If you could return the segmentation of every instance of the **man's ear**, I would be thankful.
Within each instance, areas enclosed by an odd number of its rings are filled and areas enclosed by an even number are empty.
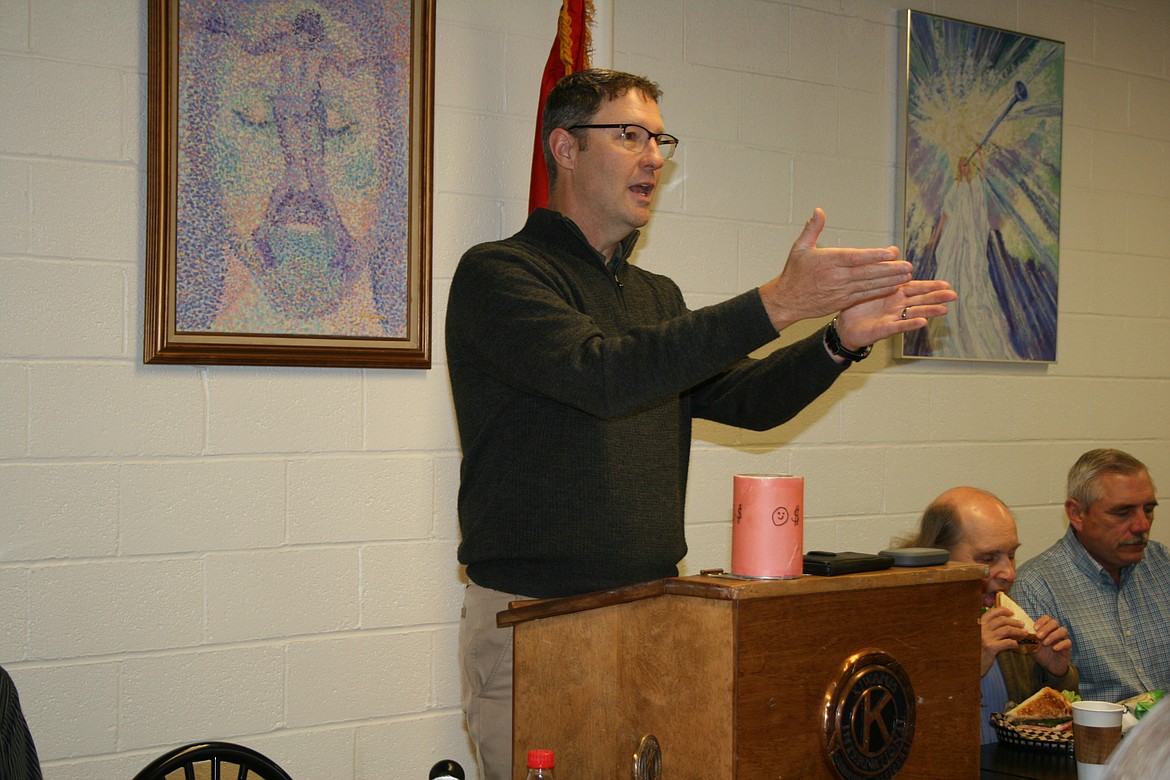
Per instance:
[[[1064,505],[1067,518],[1072,526],[1078,533],[1080,532],[1084,513],[1080,503],[1073,499],[1067,499]]]
[[[575,161],[578,150],[578,140],[572,133],[563,128],[555,128],[550,132],[549,145],[554,161],[559,167],[572,170],[575,166]]]

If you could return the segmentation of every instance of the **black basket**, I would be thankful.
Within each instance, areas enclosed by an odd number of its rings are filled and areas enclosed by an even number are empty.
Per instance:
[[[1025,726],[1016,726],[1008,723],[999,712],[991,715],[991,722],[995,730],[1000,744],[1006,744],[1020,749],[1046,753],[1053,753],[1072,756],[1074,752],[1072,731],[1056,732],[1044,730],[1030,729]]]

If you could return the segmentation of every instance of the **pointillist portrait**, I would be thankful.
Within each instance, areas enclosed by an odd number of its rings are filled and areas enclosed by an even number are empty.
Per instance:
[[[1056,348],[1064,46],[1058,42],[910,11],[908,17],[905,153],[904,254],[915,266],[914,277],[946,279],[959,294],[946,317],[933,320],[928,328],[903,337],[903,356],[1002,361],[1055,361]]]
[[[178,134],[178,186],[174,316],[176,332],[251,334],[302,334],[351,337],[402,337],[408,328],[408,290],[411,4],[354,0],[218,0],[180,0],[179,7]]]

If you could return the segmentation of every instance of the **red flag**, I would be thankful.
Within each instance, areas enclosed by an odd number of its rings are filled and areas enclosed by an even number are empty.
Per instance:
[[[558,22],[558,29],[542,77],[537,112],[529,201],[529,211],[547,205],[549,195],[548,180],[542,145],[542,117],[548,94],[559,79],[570,73],[590,67],[591,39],[590,26],[593,20],[593,0],[563,0]]]

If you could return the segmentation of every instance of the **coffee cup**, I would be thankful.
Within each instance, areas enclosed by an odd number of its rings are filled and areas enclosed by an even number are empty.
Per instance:
[[[1122,717],[1125,709],[1122,705],[1103,701],[1079,701],[1073,703],[1073,732],[1074,750],[1079,780],[1098,780],[1105,776],[1105,764],[1121,739]]]

